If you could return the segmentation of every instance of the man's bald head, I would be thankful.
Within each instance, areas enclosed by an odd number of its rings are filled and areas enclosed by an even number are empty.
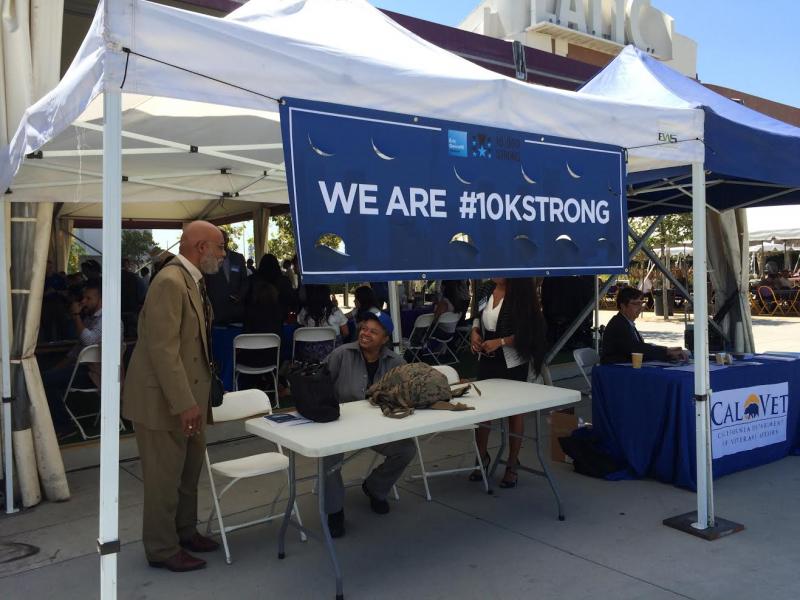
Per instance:
[[[180,242],[180,253],[205,274],[213,274],[217,272],[225,255],[225,250],[222,233],[215,225],[206,221],[193,221],[184,227]]]

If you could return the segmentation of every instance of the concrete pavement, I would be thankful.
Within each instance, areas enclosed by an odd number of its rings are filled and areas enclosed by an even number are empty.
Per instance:
[[[576,475],[568,464],[551,462],[565,501],[567,521],[558,522],[553,497],[544,479],[521,474],[519,487],[489,496],[462,474],[435,478],[431,483],[433,501],[426,503],[421,482],[400,481],[400,498],[388,516],[374,515],[358,486],[347,490],[347,536],[336,543],[345,576],[346,599],[600,598],[605,599],[797,599],[800,526],[800,458],[790,457],[771,464],[724,477],[715,482],[718,515],[746,524],[745,532],[714,542],[706,542],[662,526],[661,519],[694,509],[693,493],[650,480],[609,482]],[[304,544],[290,531],[285,561],[276,558],[277,522],[232,533],[229,538],[235,563],[226,566],[222,552],[210,555],[206,571],[179,575],[147,567],[140,542],[142,486],[138,460],[124,461],[120,470],[120,513],[119,598],[135,600],[173,598],[213,599],[220,598],[333,599],[334,589],[329,562],[322,545],[312,540]],[[68,503],[46,503],[15,516],[0,516],[0,597],[5,600],[96,598],[99,594],[99,560],[95,550],[97,531],[98,468],[87,468],[69,473],[73,497]],[[279,474],[238,484],[222,503],[231,522],[258,514],[284,481]],[[756,346],[760,350],[798,350],[800,319],[755,317]],[[426,446],[426,461],[443,467],[472,462],[466,432],[438,436]],[[677,346],[682,339],[683,321],[645,317],[638,325],[646,339]],[[270,446],[261,440],[246,438],[209,447],[213,461],[261,451]],[[316,528],[316,500],[308,483],[301,485],[300,509],[305,522]],[[363,475],[371,458],[367,452],[346,467],[350,478]],[[12,542],[38,547],[37,554],[13,561]],[[205,472],[201,482],[201,517],[207,516],[211,505]],[[527,442],[522,455],[523,465],[537,466],[532,444]],[[314,470],[314,463],[301,458],[299,468],[304,475]],[[582,388],[582,380],[570,379],[557,384]],[[586,401],[579,412],[591,414]],[[604,311],[605,321],[614,313]]]

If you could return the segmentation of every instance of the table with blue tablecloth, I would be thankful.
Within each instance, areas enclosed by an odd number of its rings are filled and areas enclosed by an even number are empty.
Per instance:
[[[230,324],[226,326],[214,326],[212,330],[212,346],[213,354],[220,378],[226,391],[233,391],[233,341],[236,336],[244,333],[243,326],[236,324]],[[281,362],[291,359],[292,343],[294,331],[298,325],[285,323],[282,328],[281,337]]]
[[[694,376],[692,371],[671,369],[661,366],[648,366],[635,370],[629,365],[599,365],[593,368],[592,379],[593,426],[603,448],[627,468],[615,477],[649,477],[694,490],[696,486]],[[800,441],[798,426],[800,411],[800,360],[757,355],[751,359],[720,368],[713,364],[710,375],[712,427],[712,445],[719,454],[730,452],[713,460],[714,478],[777,460],[796,452]],[[740,448],[764,443],[759,447],[735,451]],[[779,439],[785,429],[785,441]]]

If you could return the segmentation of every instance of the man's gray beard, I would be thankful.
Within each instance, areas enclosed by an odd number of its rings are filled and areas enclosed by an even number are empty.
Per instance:
[[[200,269],[202,273],[211,275],[212,274],[217,274],[221,266],[221,261],[218,261],[218,259],[212,255],[207,256],[202,256],[200,263]]]

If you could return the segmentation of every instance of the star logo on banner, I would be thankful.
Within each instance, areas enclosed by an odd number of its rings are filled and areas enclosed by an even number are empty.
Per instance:
[[[491,137],[484,134],[477,134],[472,136],[471,145],[471,156],[478,158],[492,158],[492,144]]]

